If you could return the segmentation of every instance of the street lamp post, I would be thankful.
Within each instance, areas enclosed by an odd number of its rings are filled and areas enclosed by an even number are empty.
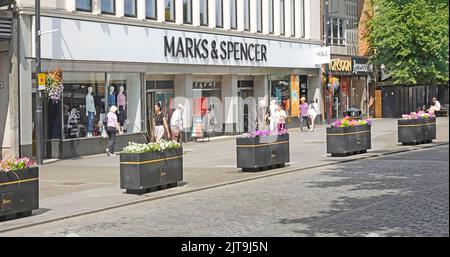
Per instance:
[[[329,124],[330,118],[330,112],[328,109],[328,104],[327,106],[328,99],[328,95],[329,71],[329,63],[325,64],[325,84],[324,88],[325,94],[325,105],[326,119],[326,123]],[[326,48],[329,44],[328,43],[328,36],[329,38],[328,31],[328,25],[329,15],[328,10],[329,12],[328,5],[328,0],[324,0],[324,22],[325,26],[324,31],[325,29],[325,44]],[[331,55],[331,50],[330,53]]]
[[[36,60],[35,65],[36,65],[35,69],[35,73],[36,83],[35,82],[36,89],[35,100],[36,98],[35,121],[35,127],[36,147],[37,165],[43,165],[44,143],[44,135],[43,122],[42,99],[42,90],[39,90],[37,79],[38,74],[41,73],[41,51],[40,42],[41,44],[40,35],[41,37],[40,28],[40,0],[35,0],[35,54]]]

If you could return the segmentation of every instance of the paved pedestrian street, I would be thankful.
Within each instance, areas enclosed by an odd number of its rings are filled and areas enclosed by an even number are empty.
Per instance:
[[[447,144],[442,146],[333,165],[324,167],[293,172],[161,199],[69,219],[4,233],[0,236],[258,236],[449,236],[449,148]]]

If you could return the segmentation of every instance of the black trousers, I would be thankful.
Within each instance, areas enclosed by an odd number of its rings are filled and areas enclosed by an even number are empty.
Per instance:
[[[108,135],[109,139],[108,138],[108,143],[107,148],[111,154],[114,153],[115,145],[116,134],[117,132],[115,127],[107,127],[106,131]]]
[[[308,130],[310,129],[309,122],[309,117],[307,116],[302,116],[303,122],[305,122]],[[301,128],[302,130],[302,127]]]

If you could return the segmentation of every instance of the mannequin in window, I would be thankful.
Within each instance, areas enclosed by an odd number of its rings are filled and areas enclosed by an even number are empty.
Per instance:
[[[108,105],[109,107],[114,106],[116,106],[116,97],[114,91],[115,90],[113,86],[110,86],[110,91],[108,97]]]
[[[122,86],[119,87],[119,92],[117,96],[118,111],[119,113],[118,119],[121,129],[121,131],[124,131],[123,127],[126,119],[126,96],[124,93],[124,87]]]
[[[91,137],[94,130],[93,128],[94,122],[94,116],[96,115],[96,111],[95,107],[94,98],[92,95],[92,87],[88,87],[88,92],[85,99],[86,99],[86,106],[87,126],[87,137]]]

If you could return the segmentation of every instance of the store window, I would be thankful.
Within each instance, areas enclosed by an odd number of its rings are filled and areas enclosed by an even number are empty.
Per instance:
[[[174,22],[175,20],[175,0],[165,0],[165,21]]]
[[[263,14],[262,13],[262,0],[257,0],[256,13],[257,11],[257,32],[260,32],[260,34],[263,30],[263,25],[262,18]]]
[[[285,34],[285,2],[284,0],[280,0],[280,34],[283,35]]]
[[[92,12],[92,0],[76,0],[76,9],[77,11],[81,11]]]
[[[221,28],[223,28],[223,0],[216,0],[215,4],[216,20],[216,27]]]
[[[274,26],[274,19],[273,2],[275,0],[269,0],[269,33],[272,34],[275,32],[273,30]]]
[[[208,80],[194,80],[193,85],[193,129],[195,133],[199,133],[201,131],[209,133],[223,131],[222,126],[221,110],[219,105],[221,105],[221,82],[213,80]]]
[[[156,20],[157,18],[157,3],[156,5],[157,0],[146,0],[146,18],[148,19],[152,19]]]
[[[137,0],[124,0],[124,15],[127,17],[137,17],[137,12],[136,8],[137,4]]]
[[[291,0],[291,9],[290,7],[291,15],[291,36],[294,37],[295,37],[296,27],[296,19],[295,10],[296,6],[295,4],[295,0]]]
[[[230,28],[233,29],[237,29],[237,0],[229,0],[230,6]]]
[[[287,75],[285,76],[271,76],[271,96],[273,100],[276,100],[276,103],[283,106],[283,108],[286,112],[289,117],[291,114],[291,106],[290,99],[291,95],[290,86],[290,77],[291,76]]]
[[[208,0],[199,0],[200,2],[200,25],[203,26],[208,26]]]
[[[183,22],[186,24],[192,24],[192,0],[183,0]]]
[[[340,18],[332,17],[330,20],[329,27],[328,25],[329,44],[337,46],[344,46],[346,45],[345,34],[344,19]]]
[[[272,34],[274,33],[274,0],[269,0],[269,33]]]
[[[141,85],[140,74],[136,73],[93,73],[71,72],[63,72],[63,82],[64,88],[62,105],[63,105],[63,139],[79,138],[101,136],[104,129],[103,120],[112,105],[117,106],[119,110],[117,114],[119,124],[125,133],[135,133],[141,131]]]
[[[116,10],[115,5],[115,1],[113,0],[101,0],[101,13],[104,14],[115,14]]]
[[[245,31],[249,31],[250,29],[250,0],[244,0],[244,29]]]

